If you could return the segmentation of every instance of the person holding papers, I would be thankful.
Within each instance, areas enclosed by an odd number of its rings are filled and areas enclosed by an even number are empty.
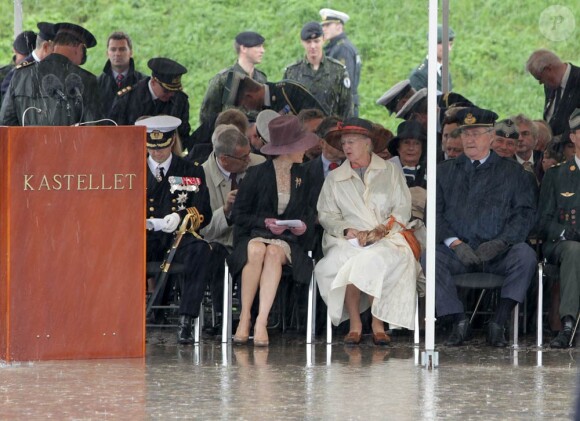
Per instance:
[[[416,281],[420,268],[408,243],[401,233],[402,225],[407,225],[411,217],[411,196],[402,172],[394,164],[379,157],[372,150],[384,150],[384,137],[379,137],[371,122],[363,119],[353,118],[347,120],[337,130],[335,136],[327,136],[327,141],[336,148],[342,147],[347,159],[326,177],[317,205],[319,221],[325,231],[322,246],[325,257],[316,264],[315,274],[321,295],[327,305],[332,322],[336,325],[350,318],[350,331],[344,340],[345,344],[354,345],[361,343],[362,325],[360,314],[371,306],[373,341],[376,345],[386,345],[391,341],[384,329],[384,322],[389,323],[391,328],[398,326],[413,330],[416,298]]]
[[[239,189],[231,216],[234,226],[234,250],[227,260],[232,274],[236,276],[241,274],[241,311],[239,324],[234,337],[234,343],[247,343],[251,327],[251,308],[259,287],[259,312],[254,325],[254,346],[267,346],[269,342],[267,328],[268,316],[274,300],[284,265],[290,266],[294,282],[306,284],[311,281],[312,265],[305,248],[311,241],[315,217],[314,211],[308,205],[309,182],[301,165],[305,151],[318,144],[319,140],[315,134],[305,131],[297,117],[292,115],[285,115],[273,119],[269,124],[270,142],[261,148],[261,152],[273,158],[262,164],[249,168]]]

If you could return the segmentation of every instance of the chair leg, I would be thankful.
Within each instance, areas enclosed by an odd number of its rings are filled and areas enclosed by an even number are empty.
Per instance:
[[[332,322],[330,316],[327,311],[327,341],[326,341],[328,345],[332,344]]]
[[[514,307],[513,314],[513,345],[514,347],[518,347],[519,332],[519,303]]]
[[[224,274],[223,300],[222,319],[222,343],[228,343],[231,341],[232,333],[232,308],[233,292],[232,281],[227,263],[225,263]]]
[[[307,322],[306,329],[306,344],[312,344],[313,340],[316,320],[316,283],[314,275],[314,271],[309,285],[308,294]]]
[[[572,334],[569,344],[570,348],[572,346],[575,334],[577,330],[578,325],[580,317],[580,310],[577,315],[576,320],[575,326],[573,331]]]
[[[200,343],[201,333],[202,328],[203,330],[204,315],[204,311],[203,302],[200,306],[199,316],[194,320],[194,343],[196,344]]]
[[[483,297],[486,291],[485,289],[482,289],[482,291],[479,297],[474,310],[470,319],[469,323],[472,324],[472,322],[476,314]]]
[[[538,265],[538,294],[537,301],[538,301],[537,308],[537,347],[542,347],[543,339],[543,328],[542,323],[543,319],[542,314],[543,316],[543,264],[541,261]]]
[[[415,346],[418,346],[420,342],[419,321],[419,298],[417,293],[416,296],[416,308],[415,319],[414,328],[415,326],[414,335],[414,342]]]

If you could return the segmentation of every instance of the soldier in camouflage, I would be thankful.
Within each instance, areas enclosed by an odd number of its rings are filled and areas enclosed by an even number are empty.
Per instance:
[[[325,8],[318,11],[322,19],[321,25],[324,33],[324,39],[329,42],[324,47],[325,56],[335,59],[345,65],[351,80],[351,86],[353,102],[353,115],[358,117],[360,104],[358,93],[358,87],[360,80],[361,67],[362,63],[358,51],[349,39],[344,31],[344,25],[349,20],[349,16],[345,13],[330,9]]]
[[[263,83],[267,82],[267,75],[255,67],[255,65],[261,63],[265,50],[263,45],[265,40],[261,35],[255,32],[241,32],[235,38],[234,47],[238,55],[238,59],[234,65],[222,70],[210,80],[207,90],[200,109],[200,124],[208,127],[212,127],[218,114],[227,108],[223,100],[224,94],[224,88],[229,72],[234,71],[250,77],[258,82]]]
[[[317,22],[309,22],[302,28],[301,35],[302,43],[306,53],[305,58],[287,67],[284,74],[284,79],[296,81],[305,86],[308,91],[318,100],[331,115],[336,115],[344,119],[352,115],[352,100],[351,81],[346,67],[335,59],[325,56],[322,47],[322,37],[323,33],[322,26]]]

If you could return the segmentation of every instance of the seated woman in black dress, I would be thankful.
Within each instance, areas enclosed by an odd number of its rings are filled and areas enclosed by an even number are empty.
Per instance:
[[[294,282],[309,283],[313,267],[304,246],[308,243],[313,232],[314,212],[308,205],[309,184],[301,164],[305,151],[319,142],[317,135],[304,130],[296,116],[285,115],[275,118],[269,124],[270,142],[261,148],[261,152],[274,158],[262,164],[249,168],[238,192],[231,217],[234,224],[234,250],[227,260],[231,271],[235,276],[241,272],[241,311],[240,320],[234,339],[235,344],[248,342],[251,325],[251,307],[259,287],[259,311],[254,328],[254,346],[268,346],[267,320],[281,277],[283,265],[291,265]],[[285,220],[300,220],[292,227],[276,224]]]

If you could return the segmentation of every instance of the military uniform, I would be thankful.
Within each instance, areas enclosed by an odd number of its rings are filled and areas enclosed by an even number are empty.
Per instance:
[[[209,195],[202,167],[196,165],[173,154],[169,169],[162,181],[158,181],[152,172],[148,170],[147,181],[147,218],[163,218],[167,215],[176,212],[182,218],[188,213],[187,209],[195,207],[204,218],[200,228],[206,226],[211,220],[212,214]],[[200,306],[207,283],[206,271],[210,250],[208,243],[195,237],[187,232],[182,239],[173,262],[185,264],[185,279],[181,289],[180,314],[185,314],[195,318],[199,313]],[[147,231],[147,261],[162,261],[174,240],[174,234],[166,233],[162,231]],[[201,184],[196,192],[178,189],[171,191],[171,183],[172,177],[194,177],[199,179]]]
[[[109,117],[119,125],[132,125],[140,116],[154,116],[164,114],[173,116],[183,120],[177,131],[185,147],[191,149],[189,142],[190,125],[189,122],[189,102],[188,97],[183,91],[177,91],[169,101],[165,102],[158,100],[153,100],[149,87],[150,77],[143,79],[133,86],[125,88],[117,93],[117,97],[113,103]]]
[[[30,125],[67,126],[78,123],[98,120],[103,116],[100,105],[100,99],[96,76],[74,64],[66,57],[60,54],[53,53],[39,63],[33,62],[18,67],[11,82],[0,112],[0,124],[12,126]],[[29,107],[36,107],[39,111]],[[26,113],[23,120],[23,114],[28,109]]]
[[[560,265],[560,317],[570,316],[576,318],[579,306],[580,286],[580,241],[565,240],[565,229],[573,229],[580,233],[580,172],[579,159],[576,157],[558,166],[548,169],[543,179],[540,197],[540,228],[545,240],[543,247],[544,256],[551,262]]]
[[[267,79],[266,74],[258,69],[254,69],[253,75],[249,75],[237,62],[234,65],[222,70],[210,80],[209,84],[200,109],[200,124],[207,124],[213,126],[218,114],[227,108],[227,107],[224,101],[224,89],[229,73],[233,71],[249,77],[260,83],[266,83]]]
[[[353,109],[353,115],[358,116],[359,103],[358,88],[360,80],[361,66],[362,64],[360,56],[356,48],[348,38],[345,33],[342,33],[331,39],[324,48],[325,54],[327,56],[335,59],[345,66],[350,77],[352,95]]]
[[[103,69],[103,73],[97,77],[98,85],[100,92],[103,110],[107,115],[111,109],[118,92],[127,87],[134,85],[147,76],[135,69],[133,57],[131,58],[127,75],[122,80],[120,86],[118,85],[111,68],[110,60],[107,61]]]
[[[300,83],[323,105],[330,115],[336,115],[344,119],[352,115],[352,101],[351,82],[346,67],[335,59],[324,56],[317,71],[315,71],[307,60],[303,59],[287,67],[284,74],[284,79],[289,79]]]
[[[421,64],[410,73],[409,79],[412,87],[417,91],[423,88],[427,88],[428,76],[428,60],[426,57],[422,64]],[[438,72],[437,79],[437,90],[441,92],[442,90],[442,76],[440,72]],[[451,74],[449,73],[449,84],[448,86],[450,92],[453,88]]]

